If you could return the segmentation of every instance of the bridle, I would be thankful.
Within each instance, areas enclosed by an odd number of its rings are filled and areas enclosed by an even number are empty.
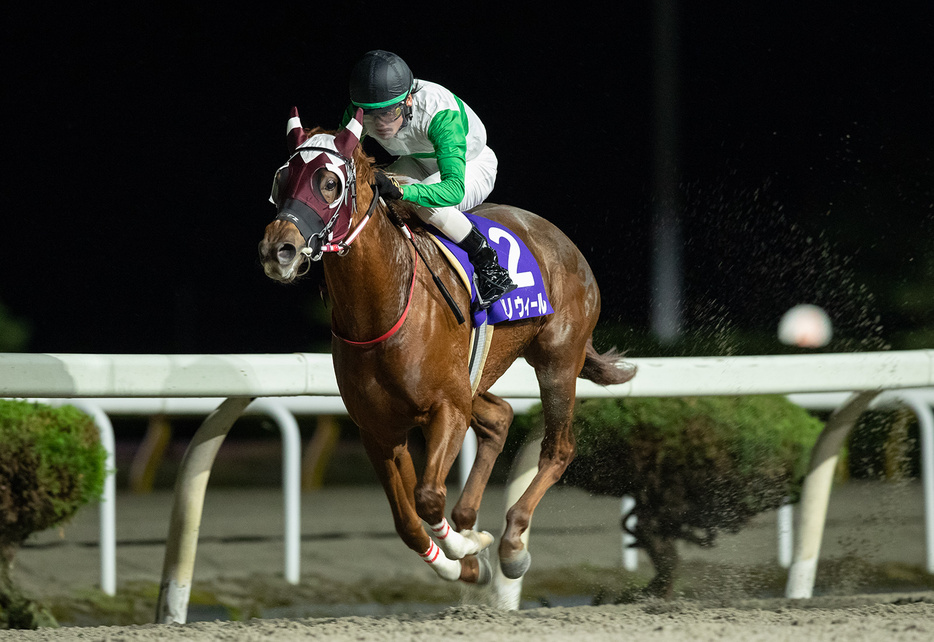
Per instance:
[[[369,221],[374,213],[376,204],[379,200],[378,187],[374,182],[371,186],[373,193],[373,197],[366,211],[361,219],[344,238],[336,242],[323,243],[323,239],[330,233],[340,215],[340,211],[334,214],[321,232],[311,235],[306,241],[306,246],[301,249],[300,253],[312,261],[320,261],[324,253],[335,253],[339,256],[345,255],[349,250],[351,245]],[[356,195],[354,190],[351,216],[356,213]]]
[[[309,151],[325,153],[340,159],[348,170],[344,177],[348,185],[336,205],[328,204],[335,210],[326,224],[316,232],[312,231],[320,225],[321,218],[314,208],[305,203],[288,208],[282,207],[275,220],[285,220],[294,224],[305,241],[305,246],[298,252],[309,261],[320,261],[325,253],[334,253],[340,256],[345,255],[371,218],[376,210],[376,205],[380,199],[378,187],[375,182],[371,184],[372,198],[364,216],[354,225],[353,218],[357,211],[356,202],[356,168],[353,160],[330,148],[311,146],[297,148],[283,167],[288,167],[292,159],[298,154]],[[405,307],[400,317],[390,329],[377,338],[366,341],[355,341],[342,337],[332,330],[334,336],[347,344],[359,347],[370,347],[387,340],[399,330],[406,319],[411,307],[417,275],[418,256],[417,251],[414,257],[413,272]],[[342,213],[348,196],[350,200],[350,227],[340,240],[329,242],[324,241],[330,235]],[[343,170],[326,163],[325,168],[335,173]],[[411,232],[405,228],[410,237]]]
[[[325,253],[336,253],[340,256],[346,254],[353,242],[372,217],[379,198],[378,188],[374,181],[371,185],[373,197],[362,219],[338,241],[325,242],[326,238],[330,235],[342,213],[343,204],[349,196],[351,205],[350,212],[351,222],[357,211],[356,204],[356,169],[354,160],[343,155],[330,148],[313,146],[307,146],[296,149],[283,167],[288,167],[292,159],[302,152],[315,151],[338,157],[348,168],[346,179],[347,185],[336,206],[335,211],[323,228],[316,232],[312,232],[320,223],[320,218],[315,210],[307,205],[295,211],[279,211],[275,220],[285,220],[295,224],[307,244],[299,252],[310,261],[319,261]]]
[[[288,167],[292,159],[303,151],[321,152],[339,158],[347,169],[347,173],[327,163],[326,168],[333,172],[341,171],[346,180],[347,186],[336,205],[328,204],[336,210],[325,225],[316,232],[312,231],[321,224],[321,218],[314,208],[305,203],[300,203],[301,207],[281,208],[275,220],[285,220],[295,224],[306,243],[299,253],[309,261],[320,261],[325,253],[335,253],[339,256],[345,255],[371,218],[380,199],[378,187],[375,182],[371,184],[372,197],[366,212],[357,223],[353,225],[353,218],[356,213],[356,167],[353,160],[330,148],[314,146],[304,146],[296,149],[284,167]],[[411,244],[414,251],[412,278],[405,307],[398,321],[383,335],[368,341],[353,341],[340,336],[332,330],[333,336],[348,344],[359,347],[369,347],[387,340],[401,328],[409,313],[414,293],[420,251],[415,243],[411,230],[399,220],[396,225]],[[340,240],[329,242],[323,242],[330,235],[342,213],[349,195],[350,201],[350,219],[347,231]],[[423,261],[459,323],[464,323],[464,318],[450,294],[422,257]]]

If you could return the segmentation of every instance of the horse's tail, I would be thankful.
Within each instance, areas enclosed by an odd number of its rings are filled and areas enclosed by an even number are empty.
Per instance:
[[[602,354],[598,353],[592,344],[592,339],[588,339],[585,354],[585,361],[579,377],[592,381],[600,385],[607,385],[625,383],[635,376],[637,368],[634,364],[625,362],[622,355],[614,347]]]

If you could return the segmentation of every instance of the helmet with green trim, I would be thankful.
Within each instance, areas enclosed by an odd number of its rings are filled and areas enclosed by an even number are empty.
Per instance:
[[[404,100],[413,88],[414,77],[408,65],[398,55],[382,50],[373,50],[365,54],[352,70],[349,83],[351,103],[367,111],[384,109]]]

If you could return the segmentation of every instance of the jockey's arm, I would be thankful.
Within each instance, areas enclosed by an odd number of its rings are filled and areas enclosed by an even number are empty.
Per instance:
[[[434,148],[434,154],[413,154],[414,157],[427,156],[434,156],[437,162],[441,178],[440,182],[432,184],[407,184],[402,187],[403,199],[425,207],[437,207],[456,206],[464,200],[465,190],[467,117],[462,108],[457,111],[450,109],[440,111],[433,117],[428,129],[428,136]],[[344,113],[339,127],[343,128],[354,116],[356,107],[350,103]]]
[[[462,111],[444,110],[435,115],[429,126],[428,135],[435,149],[434,156],[437,161],[441,178],[440,182],[431,184],[408,184],[403,187],[403,199],[422,206],[431,207],[457,206],[463,201],[465,192],[466,152],[467,147],[466,136],[466,117]]]

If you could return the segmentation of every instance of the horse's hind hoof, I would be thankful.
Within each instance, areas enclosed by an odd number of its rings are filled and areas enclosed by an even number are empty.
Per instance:
[[[488,551],[482,551],[481,553],[465,557],[461,562],[462,563],[460,579],[468,584],[476,586],[486,586],[492,583],[493,575]]]
[[[528,570],[531,564],[531,556],[527,549],[523,549],[514,559],[500,559],[500,566],[503,574],[506,578],[515,580],[521,578]]]

